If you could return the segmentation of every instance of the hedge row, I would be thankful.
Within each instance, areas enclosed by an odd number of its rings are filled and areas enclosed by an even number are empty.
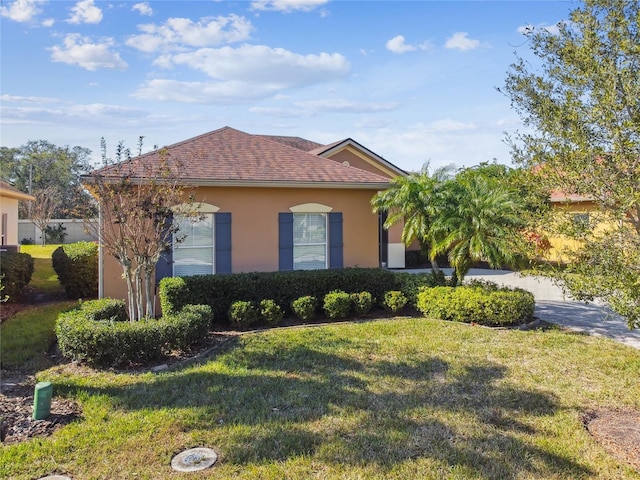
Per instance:
[[[55,329],[60,350],[65,357],[97,366],[108,367],[124,366],[130,363],[145,362],[158,359],[163,355],[174,350],[188,351],[192,346],[207,336],[211,314],[210,307],[203,305],[187,305],[179,313],[165,316],[158,320],[150,319],[133,322],[127,321],[125,306],[122,300],[107,299],[84,302],[78,309],[60,314],[57,320]]]
[[[310,296],[321,299],[330,292],[339,290],[347,293],[370,292],[374,298],[382,299],[386,291],[395,290],[402,291],[413,306],[420,286],[445,285],[444,275],[397,273],[382,269],[347,268],[346,269],[303,271],[244,273],[220,275],[207,275],[183,277],[169,277],[161,280],[159,292],[161,305],[163,312],[170,314],[180,311],[186,304],[203,304],[211,307],[214,318],[218,319],[225,318],[232,304],[237,301],[247,301],[257,303],[267,298],[286,308],[286,313],[292,314],[291,305],[294,300],[304,296]]]
[[[469,323],[476,323],[489,326],[506,326],[524,323],[533,316],[535,304],[534,297],[530,292],[520,289],[500,288],[491,284],[474,284],[456,287],[443,286],[421,289],[417,296],[417,303],[416,308],[426,317]]]
[[[97,296],[98,284],[98,248],[96,243],[88,242],[79,242],[60,246],[52,253],[52,264],[60,282],[64,286],[67,297],[71,299],[84,298],[94,298]]]
[[[8,295],[8,301],[18,301],[24,289],[30,283],[34,268],[34,261],[32,257],[25,253],[9,252],[0,252],[0,281],[3,288],[0,297],[3,298]]]

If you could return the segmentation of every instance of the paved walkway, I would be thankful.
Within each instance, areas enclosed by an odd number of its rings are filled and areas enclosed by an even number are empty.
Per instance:
[[[523,276],[515,272],[499,270],[471,269],[465,278],[467,280],[476,279],[489,281],[506,286],[523,288],[533,293],[536,301],[535,315],[542,320],[588,334],[606,337],[635,348],[640,349],[640,329],[629,330],[624,319],[604,306],[596,303],[585,304],[565,296],[560,288],[550,278],[535,276]],[[408,272],[430,272],[430,270],[404,270]],[[451,274],[451,269],[442,269],[447,274]]]

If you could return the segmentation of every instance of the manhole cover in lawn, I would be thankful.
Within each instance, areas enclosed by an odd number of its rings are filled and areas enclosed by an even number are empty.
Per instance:
[[[171,462],[171,465],[174,470],[182,472],[192,472],[206,469],[212,466],[217,460],[217,455],[215,451],[209,448],[191,448],[193,449],[186,450],[174,456]]]

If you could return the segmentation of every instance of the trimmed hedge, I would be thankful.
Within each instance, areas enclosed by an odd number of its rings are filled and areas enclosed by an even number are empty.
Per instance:
[[[351,295],[345,292],[336,290],[325,295],[323,302],[323,310],[326,316],[330,319],[335,319],[346,318],[351,311],[352,305]]]
[[[84,298],[94,298],[97,296],[98,284],[98,247],[96,243],[88,242],[79,242],[60,246],[52,253],[52,264],[60,282],[64,286],[67,297],[71,299]]]
[[[6,252],[0,252],[0,272],[1,282],[3,289],[1,294],[2,298],[8,296],[8,302],[18,301],[24,289],[30,283],[34,268],[34,261],[30,254],[4,251]]]
[[[395,273],[387,270],[375,268],[346,268],[325,270],[246,273],[181,277],[168,277],[161,280],[159,292],[162,311],[169,314],[180,311],[186,304],[205,304],[211,306],[214,317],[218,319],[225,318],[233,302],[239,300],[257,303],[265,299],[273,299],[277,304],[286,306],[286,313],[294,313],[290,307],[293,301],[303,296],[311,296],[322,300],[326,294],[338,290],[348,293],[370,292],[374,298],[382,299],[386,291],[393,290],[402,290],[414,307],[417,290],[422,286],[445,285],[444,276],[439,277],[427,274]]]
[[[475,323],[490,326],[509,326],[523,323],[533,316],[535,302],[533,294],[521,289],[500,288],[495,285],[487,284],[475,284],[456,287],[447,287],[443,286],[421,289],[417,296],[417,309],[426,317],[469,323]]]
[[[85,302],[76,310],[60,314],[57,320],[55,329],[60,350],[65,357],[92,365],[104,367],[112,367],[125,366],[131,363],[146,362],[160,358],[164,354],[177,350],[187,351],[207,335],[211,313],[210,307],[203,305],[186,305],[180,313],[166,316],[158,320],[149,319],[133,322],[126,321],[126,314],[123,301],[117,300],[99,300]]]

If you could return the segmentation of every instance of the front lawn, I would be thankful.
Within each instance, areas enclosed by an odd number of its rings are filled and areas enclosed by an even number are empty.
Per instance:
[[[51,256],[53,251],[61,245],[23,245],[19,248],[21,253],[26,253],[33,257],[34,261],[34,271],[29,286],[37,290],[46,294],[55,294],[64,295],[64,288],[59,282],[57,275],[53,269]]]
[[[235,337],[205,363],[162,374],[102,372],[67,364],[38,373],[38,380],[52,380],[55,394],[79,401],[83,410],[81,419],[57,431],[52,437],[4,446],[0,451],[0,478],[30,479],[61,472],[74,478],[182,478],[169,468],[172,455],[197,445],[214,448],[219,454],[218,465],[192,478],[235,479],[401,479],[417,478],[496,479],[640,478],[640,474],[607,453],[585,430],[582,419],[595,408],[640,408],[640,352],[607,340],[554,330],[540,331],[499,330],[426,319],[399,318],[390,320],[271,330]]]

